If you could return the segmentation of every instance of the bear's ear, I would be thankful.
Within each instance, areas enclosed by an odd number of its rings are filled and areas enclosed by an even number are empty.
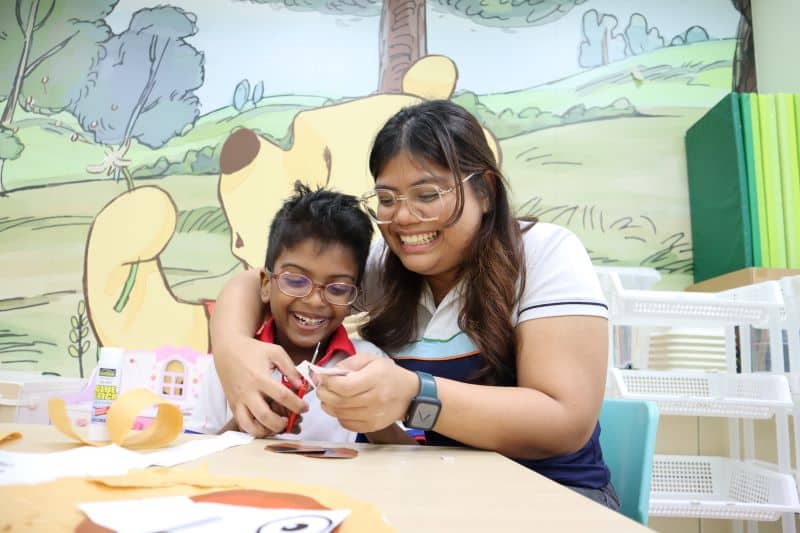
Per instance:
[[[430,100],[448,99],[453,95],[458,77],[457,67],[451,59],[442,55],[428,55],[421,58],[411,65],[404,75],[402,83],[402,91],[407,94]]]
[[[232,174],[240,170],[250,164],[257,157],[260,147],[259,139],[256,133],[252,130],[245,128],[239,128],[229,135],[224,144],[220,154],[220,170],[222,174]]]

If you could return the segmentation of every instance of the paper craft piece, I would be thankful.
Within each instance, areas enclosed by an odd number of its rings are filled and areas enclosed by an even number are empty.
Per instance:
[[[311,368],[312,364],[307,361],[302,361],[296,368],[298,372],[304,379],[307,385],[306,394],[312,390],[316,387],[312,379],[311,372],[312,372]]]
[[[234,431],[227,431],[221,435],[207,438],[193,440],[184,444],[145,454],[149,462],[148,466],[163,466],[168,467],[195,460],[226,449],[246,444],[252,441],[254,437],[248,434]]]
[[[338,376],[344,376],[348,375],[351,371],[347,369],[335,367],[322,367],[309,363],[308,365],[312,372],[319,375]]]
[[[163,467],[155,467],[130,471],[124,476],[109,476],[88,478],[94,482],[109,487],[123,488],[168,487],[179,485],[186,485],[195,487],[210,488],[234,487],[237,483],[233,480],[223,481],[218,480],[210,481],[211,477],[208,472],[207,465],[192,469],[184,468],[174,470]]]
[[[178,407],[146,389],[133,389],[119,396],[110,407],[106,416],[106,423],[110,440],[115,444],[131,448],[160,448],[172,442],[183,431],[183,415]],[[75,431],[67,414],[64,400],[59,398],[50,398],[48,404],[48,414],[53,425],[64,434],[84,444],[95,446],[105,446],[108,442],[89,441]],[[146,429],[128,436],[138,415],[153,406],[158,407],[155,419]]]
[[[0,531],[74,531],[86,517],[76,508],[79,503],[121,499],[151,498],[169,496],[191,496],[196,502],[206,498],[219,503],[260,506],[252,501],[263,501],[262,491],[269,494],[268,501],[275,502],[275,507],[314,508],[351,509],[351,515],[337,528],[337,533],[386,533],[394,531],[383,519],[381,511],[373,505],[350,497],[340,492],[324,487],[272,480],[262,476],[237,478],[217,476],[209,476],[204,482],[209,486],[219,483],[222,488],[234,482],[240,489],[217,491],[186,485],[129,488],[122,486],[111,487],[83,478],[70,478],[34,485],[0,486],[0,499],[3,503],[3,511],[0,515]],[[163,475],[167,478],[179,475],[181,469],[168,469]],[[79,527],[77,531],[104,531],[103,529],[85,530]],[[120,476],[121,481],[115,485],[124,485],[125,476]],[[318,506],[310,507],[306,504],[310,501]],[[46,502],[46,512],[43,512],[42,502]],[[81,449],[96,450],[85,447]]]
[[[294,443],[287,443],[285,444],[270,444],[264,448],[277,453],[323,453],[327,448],[317,446]]]
[[[231,447],[249,443],[254,437],[241,433],[229,432],[222,435],[194,440],[184,444],[156,452],[145,454],[132,451],[114,444],[100,447],[80,447],[61,452],[47,453],[0,452],[0,485],[39,483],[65,477],[101,476],[122,475],[133,469],[142,469],[151,466],[172,466],[197,459],[206,455]]]
[[[15,440],[20,439],[23,435],[19,432],[9,432],[11,433],[0,434],[0,444],[1,444]]]
[[[322,507],[309,509],[275,508],[270,499],[270,493],[261,493],[265,504],[257,506],[221,503],[182,496],[78,504],[79,509],[86,514],[92,525],[101,527],[93,529],[81,523],[77,531],[85,533],[107,529],[129,533],[173,530],[178,529],[189,532],[236,531],[258,531],[264,533],[287,531],[302,531],[306,533],[330,533],[345,520],[350,513],[347,509],[330,510]],[[253,500],[255,495],[248,495],[248,500]],[[286,501],[288,494],[278,499]],[[235,491],[240,495],[243,491]]]
[[[277,453],[284,453],[300,455],[308,457],[327,459],[349,459],[354,458],[358,455],[358,451],[352,448],[340,447],[322,447],[297,443],[283,443],[279,444],[269,444],[264,449],[270,451]]]

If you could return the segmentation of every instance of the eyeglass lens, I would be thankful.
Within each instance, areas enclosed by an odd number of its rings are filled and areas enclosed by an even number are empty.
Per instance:
[[[410,187],[405,195],[400,196],[388,189],[378,189],[365,198],[365,205],[370,215],[378,221],[391,221],[399,207],[400,201],[405,201],[408,209],[421,221],[430,221],[437,220],[440,216],[444,207],[440,189],[434,185],[423,184]]]
[[[301,298],[308,296],[317,284],[304,275],[296,273],[286,272],[276,275],[278,282],[278,287],[285,295]],[[324,298],[330,303],[336,305],[348,305],[354,302],[357,295],[357,288],[353,285],[342,282],[334,282],[322,286]]]

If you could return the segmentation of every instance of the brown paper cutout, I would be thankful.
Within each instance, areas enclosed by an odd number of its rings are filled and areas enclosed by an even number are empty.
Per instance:
[[[308,457],[327,459],[349,459],[354,458],[358,455],[358,451],[354,449],[345,447],[324,447],[308,445],[301,443],[288,442],[277,444],[268,444],[264,449],[276,453],[280,453],[296,455],[300,455]]]
[[[3,434],[0,434],[0,444],[2,444],[16,440],[22,438],[22,433],[14,431],[16,432],[11,432]]]

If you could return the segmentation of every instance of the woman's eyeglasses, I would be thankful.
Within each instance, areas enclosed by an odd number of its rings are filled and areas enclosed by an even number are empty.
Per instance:
[[[351,305],[357,299],[358,293],[358,287],[352,284],[344,282],[336,282],[325,284],[319,284],[314,282],[306,276],[302,274],[287,271],[275,274],[267,272],[271,279],[275,280],[280,291],[288,296],[299,298],[304,298],[310,294],[314,288],[318,288],[322,289],[322,293],[325,300],[331,304],[341,306]]]
[[[363,195],[360,200],[368,215],[378,224],[386,224],[391,223],[399,207],[400,201],[405,201],[408,209],[418,220],[425,222],[439,220],[445,207],[444,196],[454,191],[456,186],[444,190],[433,184],[419,184],[409,188],[405,195],[400,195],[389,189],[378,188]],[[480,172],[476,172],[464,178],[461,183],[465,183]]]

